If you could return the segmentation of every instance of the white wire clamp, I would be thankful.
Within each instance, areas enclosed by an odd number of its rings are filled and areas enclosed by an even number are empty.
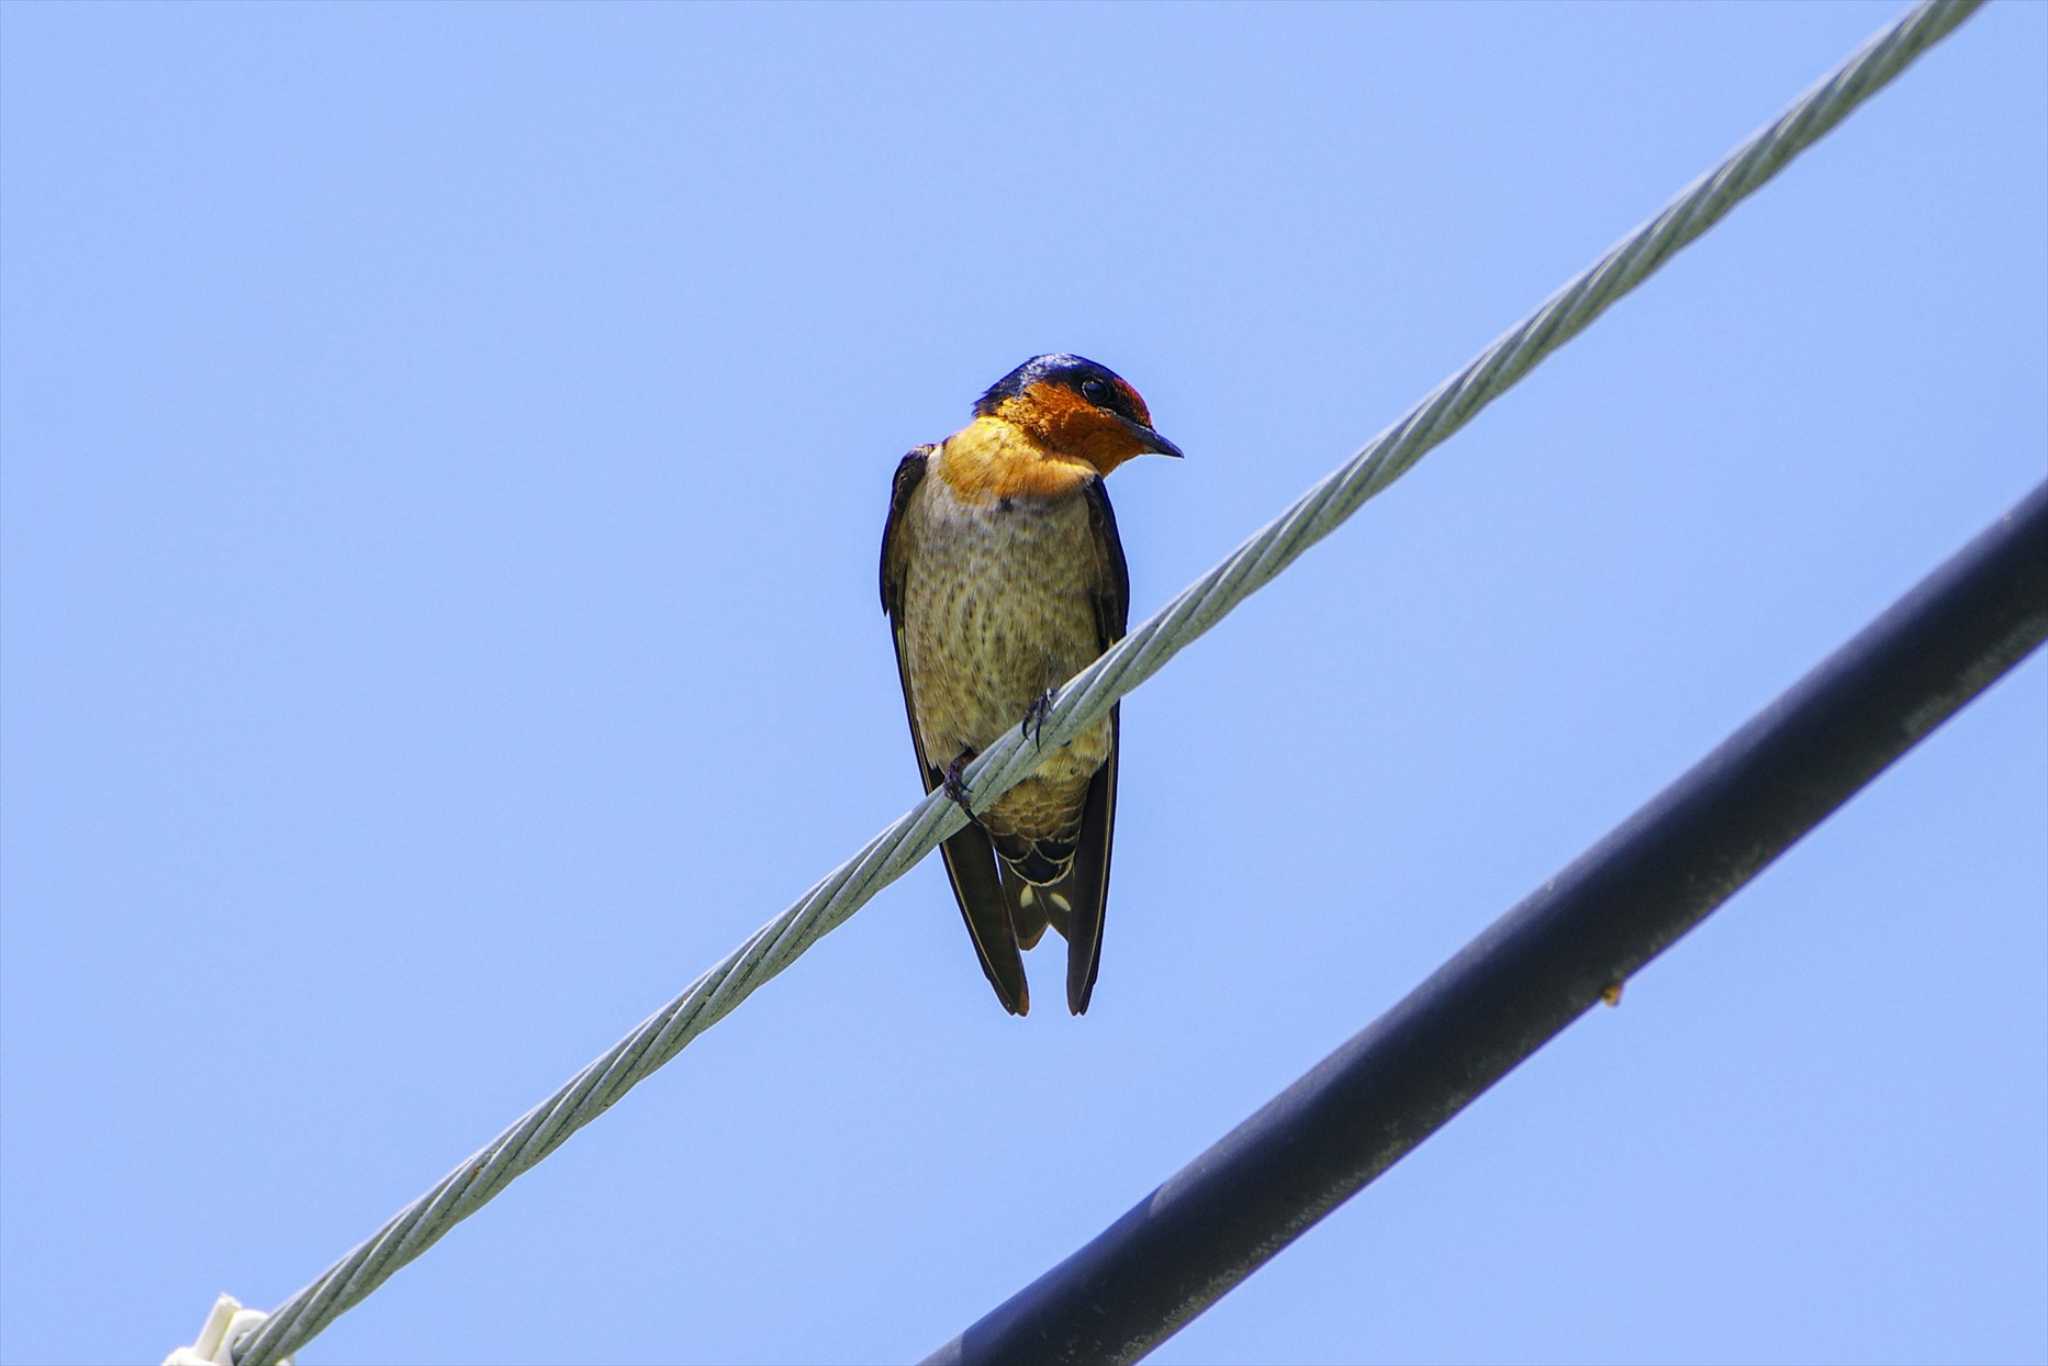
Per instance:
[[[214,1302],[194,1344],[173,1349],[164,1360],[163,1366],[233,1366],[230,1344],[261,1327],[271,1317],[267,1311],[245,1308],[234,1296],[224,1293]],[[290,1357],[279,1359],[278,1366],[294,1366]]]

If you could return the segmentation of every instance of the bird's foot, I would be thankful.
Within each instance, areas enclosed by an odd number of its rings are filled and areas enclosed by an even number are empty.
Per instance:
[[[976,818],[970,804],[970,794],[962,776],[963,770],[975,756],[971,751],[964,750],[946,766],[943,773],[942,788],[946,795],[958,805],[970,822],[974,822]]]
[[[1022,730],[1026,737],[1031,739],[1035,749],[1041,745],[1043,724],[1053,705],[1054,697],[1053,689],[1048,688],[1032,701],[1027,708],[1022,723]]]

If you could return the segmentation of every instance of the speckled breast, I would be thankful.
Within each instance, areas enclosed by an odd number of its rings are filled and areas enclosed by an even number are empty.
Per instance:
[[[1063,682],[1100,654],[1089,578],[1095,561],[1088,509],[1082,496],[1006,498],[975,507],[960,500],[941,477],[923,479],[905,512],[916,547],[906,570],[903,622],[913,701],[927,758],[942,767],[963,750],[979,751],[1019,722],[1035,697]],[[1110,732],[1106,719],[1050,753],[1035,772],[981,816],[992,830],[1036,837],[1060,834],[1074,825],[1090,779],[1109,754]]]

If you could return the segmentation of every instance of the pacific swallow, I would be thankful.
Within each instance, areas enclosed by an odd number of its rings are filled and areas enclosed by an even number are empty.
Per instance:
[[[1183,452],[1155,430],[1145,402],[1132,386],[1100,364],[1066,353],[1027,360],[980,395],[970,424],[941,442],[912,449],[895,471],[881,551],[880,596],[890,623],[919,775],[926,792],[942,786],[968,811],[971,823],[941,845],[947,873],[983,970],[1006,1011],[1027,1014],[1030,995],[1019,951],[1035,946],[1050,923],[1068,942],[1067,1001],[1073,1014],[1085,1013],[1098,973],[1115,816],[1120,708],[1045,756],[1035,771],[977,815],[968,808],[960,772],[979,752],[1019,723],[1041,723],[1055,689],[1125,634],[1129,607],[1129,573],[1103,478],[1124,461],[1149,451],[1179,458]]]

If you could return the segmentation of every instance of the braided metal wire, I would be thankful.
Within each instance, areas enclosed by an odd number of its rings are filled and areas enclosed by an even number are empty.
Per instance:
[[[1627,237],[1265,527],[1059,690],[1039,737],[1042,744],[1063,744],[1387,486],[1759,187],[1977,9],[1983,0],[1926,0],[1873,39],[1720,165],[1683,190],[1662,213]],[[276,1310],[262,1328],[236,1345],[236,1366],[265,1366],[294,1351],[619,1099],[966,822],[941,791],[927,797],[614,1045]],[[1027,775],[1037,762],[1036,748],[1013,729],[972,764],[964,775],[978,811]]]

